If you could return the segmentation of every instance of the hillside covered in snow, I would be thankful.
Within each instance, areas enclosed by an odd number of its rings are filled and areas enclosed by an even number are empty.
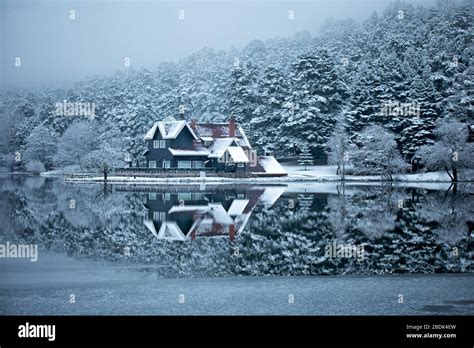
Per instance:
[[[395,2],[380,14],[375,13],[364,22],[328,20],[315,38],[305,31],[288,38],[276,38],[266,41],[254,40],[242,49],[216,50],[205,48],[180,61],[159,64],[154,70],[129,67],[111,76],[94,77],[78,82],[68,90],[4,90],[0,96],[1,146],[0,166],[6,171],[24,169],[32,161],[48,170],[75,163],[75,153],[68,152],[64,155],[66,141],[81,144],[82,150],[74,146],[78,159],[92,147],[95,140],[110,137],[121,138],[116,145],[120,152],[138,157],[144,150],[143,136],[155,121],[174,115],[184,108],[186,117],[201,120],[223,121],[232,115],[241,123],[257,151],[272,150],[276,157],[297,156],[306,146],[318,164],[325,163],[329,139],[338,122],[342,123],[351,143],[358,144],[364,127],[375,124],[394,134],[397,148],[405,161],[409,162],[422,145],[434,143],[436,121],[442,118],[456,120],[471,129],[473,122],[473,4],[468,2],[452,4],[440,1],[436,7],[415,7],[410,4]],[[55,104],[62,101],[95,103],[94,119],[80,117],[58,117],[55,113]],[[416,104],[420,113],[415,117],[383,114],[382,105],[392,102]]]

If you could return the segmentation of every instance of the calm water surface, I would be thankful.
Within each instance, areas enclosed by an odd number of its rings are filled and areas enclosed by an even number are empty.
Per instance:
[[[160,277],[208,277],[242,275],[313,275],[472,272],[472,234],[474,224],[473,185],[459,185],[454,189],[447,184],[403,187],[391,185],[353,185],[337,183],[290,183],[286,185],[162,185],[158,186],[96,185],[71,185],[60,180],[36,177],[2,177],[0,181],[1,238],[3,243],[38,244],[39,254],[53,252],[78,260],[106,261],[118,264],[140,265],[139,270],[153,273]]]

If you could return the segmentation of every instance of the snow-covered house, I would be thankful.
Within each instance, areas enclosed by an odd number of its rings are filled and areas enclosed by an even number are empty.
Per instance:
[[[147,168],[199,170],[211,169],[216,171],[235,172],[265,172],[264,167],[261,165],[241,126],[231,117],[228,122],[213,123],[207,122],[186,121],[182,116],[181,119],[167,118],[154,124],[144,137],[148,144],[148,148],[144,153]],[[280,175],[286,175],[286,171],[280,166]]]
[[[162,121],[156,122],[143,138],[148,142],[148,150],[144,153],[146,160],[146,167],[151,168],[161,168],[166,169],[171,168],[203,170],[205,168],[231,172],[248,170],[252,154],[252,149],[242,128],[231,118],[227,123],[204,123],[168,118]]]

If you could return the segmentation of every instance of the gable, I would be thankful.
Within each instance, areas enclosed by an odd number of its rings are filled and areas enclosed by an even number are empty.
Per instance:
[[[197,139],[197,137],[186,121],[171,121],[163,122],[165,121],[160,121],[155,123],[152,127],[146,134],[144,137],[144,140],[151,140],[156,139],[157,131],[161,138],[165,140],[170,139],[176,139],[183,129],[187,129],[190,135],[195,139]]]
[[[198,139],[190,127],[189,126],[187,127],[183,127],[179,134],[179,137],[184,136],[186,136],[192,139],[196,140]]]

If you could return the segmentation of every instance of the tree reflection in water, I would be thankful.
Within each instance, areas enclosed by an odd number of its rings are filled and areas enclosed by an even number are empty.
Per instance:
[[[298,191],[286,186],[239,185],[175,186],[80,186],[68,185],[54,179],[34,178],[5,178],[0,181],[2,192],[0,200],[3,240],[12,242],[39,243],[43,251],[66,252],[70,257],[130,263],[143,270],[155,272],[159,276],[287,275],[418,273],[449,272],[470,272],[472,267],[473,186],[460,184],[441,190],[419,187],[399,187],[392,185],[354,185],[330,184],[327,189]],[[327,257],[324,251],[326,246],[332,243],[364,247],[364,260],[346,257]]]

